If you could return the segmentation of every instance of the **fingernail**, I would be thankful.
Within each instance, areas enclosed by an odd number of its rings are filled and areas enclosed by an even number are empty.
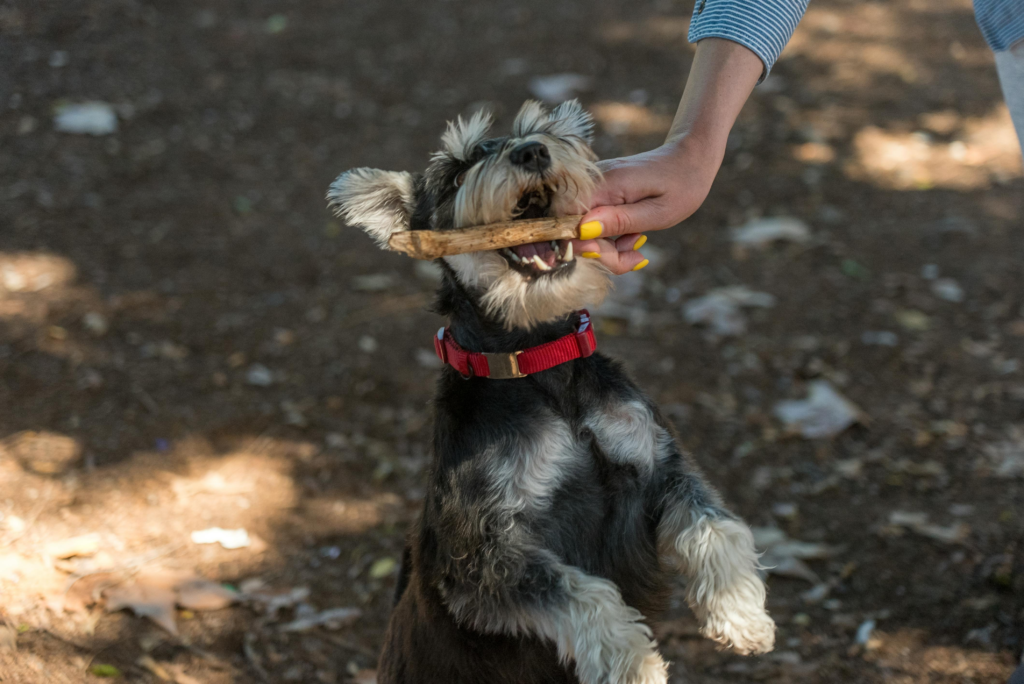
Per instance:
[[[641,235],[637,240],[632,248],[634,252],[638,250],[647,242],[647,235]]]
[[[601,255],[595,252],[582,252],[581,255],[582,257],[590,259],[599,259]]]
[[[635,271],[637,271],[642,269],[648,265],[649,263],[649,259],[645,259],[639,263],[634,267],[630,270]]]
[[[603,230],[603,226],[600,221],[591,221],[580,225],[580,240],[590,240],[601,236]]]

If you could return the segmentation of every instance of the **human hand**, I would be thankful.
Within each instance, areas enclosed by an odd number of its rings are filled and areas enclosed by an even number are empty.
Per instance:
[[[616,275],[645,267],[649,263],[638,250],[647,240],[643,232],[660,230],[674,226],[694,213],[706,198],[725,152],[692,136],[682,136],[650,151],[633,156],[603,161],[599,165],[603,173],[603,180],[591,198],[591,209],[581,220],[580,239],[573,242],[574,251],[584,257],[597,258]]]

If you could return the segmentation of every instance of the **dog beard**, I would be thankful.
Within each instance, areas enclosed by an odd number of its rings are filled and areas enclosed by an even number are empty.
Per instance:
[[[550,154],[550,166],[540,173],[519,168],[509,163],[506,154],[491,155],[467,171],[455,200],[454,227],[458,228],[510,220],[562,216],[585,212],[600,175],[593,153],[582,135],[571,134],[561,137],[559,109],[549,115],[536,103],[526,103],[512,126],[518,143],[541,142]],[[570,241],[553,241],[509,248],[498,252],[481,252],[445,257],[463,285],[480,292],[480,301],[487,314],[498,318],[509,328],[529,328],[561,317],[586,304],[600,304],[610,286],[610,271],[597,260],[573,258]],[[570,109],[561,116],[570,116],[575,112]]]

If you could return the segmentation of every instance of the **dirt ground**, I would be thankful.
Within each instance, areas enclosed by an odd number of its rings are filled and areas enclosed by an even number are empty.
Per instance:
[[[404,535],[422,502],[434,367],[429,337],[441,322],[427,310],[436,273],[401,256],[383,253],[327,213],[322,196],[335,174],[359,165],[414,170],[423,167],[447,119],[487,105],[505,127],[539,75],[576,74],[589,78],[577,92],[599,121],[596,149],[605,158],[649,149],[665,134],[691,60],[688,0],[352,1],[0,1],[0,683],[100,682],[103,675],[136,683],[371,682]],[[816,0],[787,51],[741,115],[715,187],[703,208],[681,227],[650,236],[651,267],[622,280],[598,321],[599,346],[623,361],[673,419],[683,441],[727,499],[765,538],[782,535],[805,544],[770,575],[769,607],[779,625],[777,652],[752,659],[721,653],[698,635],[679,588],[659,642],[678,682],[1003,683],[1024,649],[1024,186],[1020,159],[989,54],[965,0]],[[779,401],[804,398],[814,381],[824,381],[864,411],[859,423],[830,439],[808,439],[788,432],[773,411]],[[684,319],[683,305],[726,285],[772,295],[775,305],[745,310],[746,331],[721,339]],[[737,250],[729,229],[770,215],[800,218],[810,229],[809,241]],[[119,130],[99,137],[54,131],[56,106],[95,100],[114,106]],[[245,528],[249,545],[234,549],[192,541],[193,531]],[[315,627],[297,622],[333,608],[352,608]],[[201,597],[188,599],[180,582],[196,574]]]

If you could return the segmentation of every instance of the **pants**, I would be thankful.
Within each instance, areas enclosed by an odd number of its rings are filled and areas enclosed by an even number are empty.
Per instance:
[[[1020,41],[1006,50],[995,53],[996,66],[1005,99],[1015,126],[1019,142],[1024,154],[1024,41]]]

